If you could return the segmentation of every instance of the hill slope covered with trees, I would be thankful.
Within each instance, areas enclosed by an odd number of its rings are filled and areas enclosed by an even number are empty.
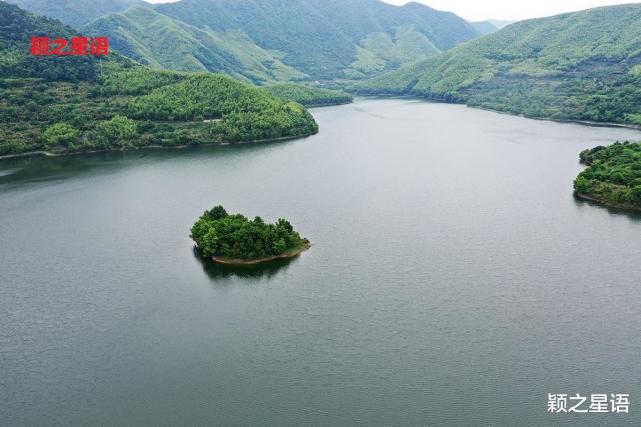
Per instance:
[[[119,13],[112,13],[91,22],[82,28],[83,32],[92,35],[109,35],[111,45],[116,51],[145,65],[160,68],[183,71],[207,71],[224,73],[236,78],[257,83],[306,79],[306,75],[282,63],[276,55],[259,47],[243,33],[236,31],[217,32],[207,28],[198,28],[157,12],[150,6],[136,6]]]
[[[186,0],[172,3],[154,5],[138,0],[119,0],[95,2],[76,0],[10,0],[36,13],[55,18],[79,28],[91,35],[109,36],[116,51],[147,65],[180,71],[205,71],[220,72],[260,84],[265,82],[328,79],[359,79],[375,75],[436,54],[480,35],[473,26],[452,13],[437,11],[416,2],[400,7],[377,0]]]
[[[180,21],[202,29],[207,28],[217,32],[240,31],[263,49],[271,52],[283,62],[315,79],[360,78],[394,68],[406,63],[430,56],[480,35],[474,28],[461,18],[449,12],[440,12],[418,3],[411,3],[401,7],[391,5],[379,0],[246,0],[241,2],[234,0],[184,0],[179,2],[163,4],[156,7],[156,11]]]
[[[29,54],[29,35],[52,35],[68,37],[76,34],[74,30],[48,18],[39,17],[0,1],[0,155],[15,154],[34,151],[63,152],[90,150],[123,149],[151,146],[171,146],[297,137],[315,133],[318,128],[312,117],[300,104],[280,100],[267,92],[221,75],[202,73],[191,74],[150,69],[115,54],[101,60],[88,56],[34,57]]]
[[[626,5],[600,8],[515,23],[493,34],[469,42],[437,56],[390,73],[355,85],[354,90],[366,94],[408,94],[439,100],[467,103],[471,105],[535,117],[562,119],[641,124],[641,4]]]

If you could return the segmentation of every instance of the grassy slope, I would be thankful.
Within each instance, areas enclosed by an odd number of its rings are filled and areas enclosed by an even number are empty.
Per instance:
[[[261,47],[268,50],[281,52],[283,62],[307,74],[314,79],[326,79],[350,77],[360,77],[392,68],[407,62],[409,56],[425,57],[480,35],[470,25],[454,14],[436,11],[415,2],[399,8],[377,0],[299,0],[295,1],[251,0],[240,2],[233,0],[184,0],[177,3],[162,4],[156,8],[159,12],[200,28],[209,27],[216,31],[239,30],[245,33]]]
[[[89,35],[109,34],[113,48],[124,55],[150,66],[181,71],[204,71],[221,72],[237,78],[258,83],[273,81],[301,80],[307,76],[284,64],[278,58],[254,44],[248,37],[236,31],[216,32],[207,28],[200,29],[156,12],[152,7],[137,6],[122,12],[110,14],[91,22],[81,29]]]
[[[545,18],[519,22],[490,35],[474,40],[435,57],[416,63],[380,77],[356,85],[354,89],[361,93],[411,94],[431,98],[463,102],[473,105],[532,116],[641,124],[641,5],[625,5],[595,9]]]

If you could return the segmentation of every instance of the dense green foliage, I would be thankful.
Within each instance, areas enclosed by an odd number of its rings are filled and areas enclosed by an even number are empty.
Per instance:
[[[252,260],[281,255],[297,250],[310,243],[296,232],[288,221],[280,219],[274,224],[265,223],[260,217],[250,220],[240,214],[229,215],[222,206],[217,206],[203,214],[193,226],[191,230],[191,237],[195,242],[202,257],[222,257],[231,259]]]
[[[641,5],[632,4],[601,8],[515,23],[493,34],[472,41],[437,56],[365,82],[358,83],[354,89],[361,93],[410,94],[440,100],[462,102],[475,106],[539,117],[567,120],[585,120],[641,124]]]
[[[416,2],[399,8],[378,0],[242,0],[184,0],[170,4],[152,5],[139,0],[117,0],[89,2],[81,0],[11,0],[27,9],[39,14],[57,18],[91,35],[109,36],[111,45],[116,51],[145,65],[179,71],[209,71],[222,73],[258,84],[273,82],[342,78],[359,79],[397,68],[401,65],[429,57],[480,35],[471,25],[452,13],[437,11]]]
[[[0,79],[0,124],[0,155],[42,150],[53,151],[68,151],[122,149],[150,146],[173,146],[261,140],[309,135],[317,132],[318,128],[310,114],[299,104],[282,101],[261,89],[252,87],[222,75],[208,74],[185,74],[152,70],[144,67],[122,68],[117,64],[106,67],[104,82],[48,82],[37,79]]]
[[[23,10],[16,6],[0,2],[0,78],[13,77],[37,77],[49,80],[66,80],[71,81],[95,79],[97,70],[96,66],[97,62],[96,58],[79,56],[69,57],[59,57],[51,56],[41,57],[33,56],[29,53],[30,37],[35,36],[53,36],[67,38],[77,35],[75,31],[55,20],[36,16]]]
[[[46,129],[44,133],[44,137],[47,147],[52,147],[61,146],[70,147],[76,140],[79,132],[71,126],[65,123],[56,123]]]
[[[289,83],[277,84],[264,87],[268,92],[280,99],[287,101],[291,101],[299,103],[307,107],[343,104],[352,102],[353,98],[349,95],[343,92],[317,87],[313,87]]]
[[[210,74],[192,74],[155,70],[138,65],[118,55],[111,55],[98,64],[96,59],[67,56],[52,58],[52,66],[28,55],[27,34],[73,34],[73,30],[47,18],[37,17],[0,1],[0,140],[0,155],[46,150],[52,152],[117,149],[125,149],[148,146],[175,146],[189,144],[222,143],[303,136],[315,133],[318,128],[310,114],[299,104],[283,101],[262,90],[220,75]],[[20,66],[8,64],[7,60],[15,52],[21,53]]]
[[[77,28],[92,20],[109,13],[120,11],[137,4],[144,4],[143,0],[100,0],[96,1],[78,0],[8,0],[9,3],[15,4],[26,10],[36,14],[60,20],[62,22]]]
[[[595,148],[583,151],[580,155],[581,161],[589,166],[579,174],[574,183],[574,188],[578,194],[595,200],[609,206],[631,209],[641,209],[641,143],[616,143],[607,147],[600,146]]]
[[[306,75],[282,63],[277,55],[261,48],[245,35],[237,31],[216,32],[208,28],[198,28],[157,12],[150,6],[136,6],[119,13],[109,14],[88,24],[82,30],[91,35],[109,35],[112,48],[122,54],[143,64],[158,68],[185,71],[207,71],[223,73],[239,79],[259,83],[278,80],[282,81],[304,79]]]

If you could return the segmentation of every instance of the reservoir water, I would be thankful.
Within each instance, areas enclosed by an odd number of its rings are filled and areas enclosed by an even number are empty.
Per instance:
[[[354,104],[312,110],[322,130],[314,137],[279,143],[0,161],[0,426],[140,425],[391,426],[641,425],[641,217],[588,204],[573,198],[572,181],[581,168],[577,155],[583,149],[620,140],[641,140],[640,131],[538,121],[453,105],[406,100],[360,100]],[[190,226],[203,211],[219,203],[229,210],[271,221],[284,216],[315,245],[297,259],[257,268],[221,268],[196,258],[188,235]],[[630,393],[630,414],[547,414],[547,393]]]

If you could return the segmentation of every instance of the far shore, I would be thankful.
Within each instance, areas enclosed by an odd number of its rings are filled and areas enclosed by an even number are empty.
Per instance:
[[[318,108],[334,106],[346,105],[354,103],[353,99],[350,100],[341,102],[324,103],[305,105],[304,107],[309,109],[310,108]]]
[[[641,130],[641,125],[630,123],[603,122],[575,119],[562,119],[547,117],[533,116],[521,113],[494,109],[477,105],[472,105],[462,102],[447,101],[436,98],[411,94],[396,94],[392,93],[370,94],[359,94],[357,91],[356,96],[365,99],[404,99],[422,101],[441,104],[462,105],[470,108],[518,117],[526,118],[528,119],[561,123],[578,124],[593,127],[600,127],[623,128],[635,130]]]
[[[293,258],[310,249],[312,245],[308,243],[299,248],[291,251],[286,252],[282,254],[268,257],[250,260],[237,259],[233,259],[213,256],[212,259],[217,263],[227,265],[254,265],[263,263],[279,259],[286,259]]]

